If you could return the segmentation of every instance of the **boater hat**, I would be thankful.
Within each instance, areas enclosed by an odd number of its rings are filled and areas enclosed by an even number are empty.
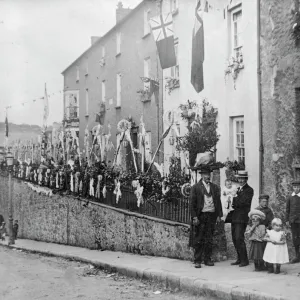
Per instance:
[[[243,170],[242,171],[238,171],[238,172],[235,176],[235,177],[242,178],[248,178],[248,172]]]
[[[300,185],[300,180],[294,180],[292,183],[292,185]]]
[[[254,216],[256,216],[260,218],[261,220],[265,220],[266,217],[264,213],[258,210],[254,209],[250,211],[248,215],[250,219]]]

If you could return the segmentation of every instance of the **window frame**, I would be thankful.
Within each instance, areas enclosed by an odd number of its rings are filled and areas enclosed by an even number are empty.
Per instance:
[[[236,54],[243,48],[243,42],[241,37],[242,35],[242,30],[241,32],[243,13],[242,6],[238,6],[230,11],[231,31],[231,44],[232,52]],[[236,20],[234,20],[234,16],[238,14],[241,14],[239,18]],[[237,36],[238,45],[236,45],[236,38]],[[237,32],[235,34],[235,28],[237,28]],[[235,27],[235,24],[237,24],[237,27]]]
[[[122,99],[121,95],[122,91],[122,78],[121,80],[122,76],[121,73],[117,73],[116,83],[117,87],[116,93],[117,91],[116,104],[116,108],[117,108],[121,107],[121,103]]]
[[[176,60],[176,66],[171,67],[171,77],[172,77],[179,80],[180,78],[180,74],[178,59],[178,52],[179,42],[178,38],[175,38],[174,41],[174,45]]]
[[[85,67],[85,76],[88,76],[89,72],[89,67],[88,58],[86,58]]]
[[[121,32],[117,32],[116,35],[116,56],[120,55],[121,53]]]
[[[234,117],[233,120],[233,144],[234,156],[234,160],[241,162],[245,165],[246,158],[245,143],[245,121],[243,116],[239,116],[241,117]],[[242,121],[243,125],[242,127],[240,124],[240,128],[243,128],[243,132],[241,129],[239,133],[238,130],[238,123],[241,123]],[[239,138],[240,142],[238,142],[238,136],[239,134]],[[242,142],[243,139],[243,144]]]
[[[105,103],[106,101],[106,81],[104,80],[102,80],[101,85],[101,94],[102,102]]]
[[[151,32],[151,27],[149,23],[150,17],[151,19],[150,13],[151,15],[151,10],[149,9],[145,10],[144,11],[144,36],[146,36],[150,34]]]
[[[76,66],[76,82],[79,82],[80,80],[80,71],[79,66]]]
[[[146,57],[144,60],[144,77],[150,78],[151,66],[151,59],[150,57]],[[150,87],[150,82],[144,82],[144,90],[149,89]],[[146,72],[146,69],[148,69],[148,72]]]
[[[89,116],[89,92],[88,88],[86,88],[85,93],[85,111],[86,109],[85,115],[88,116]]]

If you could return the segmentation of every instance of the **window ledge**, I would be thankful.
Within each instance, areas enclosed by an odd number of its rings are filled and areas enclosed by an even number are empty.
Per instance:
[[[178,14],[179,10],[177,7],[176,10],[175,8],[172,12],[173,17],[174,16]]]
[[[121,54],[121,52],[120,52],[116,54],[116,57],[119,57]]]
[[[86,73],[85,76],[88,76],[88,73]]]
[[[89,114],[85,114],[85,117],[89,117]]]
[[[121,105],[117,106],[116,105],[115,109],[121,109]]]
[[[145,33],[142,38],[144,39],[148,37],[149,36],[151,32],[147,32],[149,33]]]
[[[76,83],[79,83],[79,79],[76,79]]]

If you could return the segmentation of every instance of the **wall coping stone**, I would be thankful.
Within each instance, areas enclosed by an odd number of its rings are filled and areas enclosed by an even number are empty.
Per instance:
[[[178,222],[165,219],[157,218],[155,217],[142,214],[115,207],[101,203],[79,197],[80,196],[73,197],[69,195],[64,195],[61,197],[72,198],[72,200],[76,200],[82,202],[87,202],[87,201],[91,204],[102,207],[127,215],[133,216],[142,219],[146,219],[157,222],[169,225],[176,226],[180,226],[188,228],[190,228],[190,225],[188,224]],[[29,188],[25,183],[27,182],[19,179],[13,178],[12,177],[13,182],[14,180],[19,183],[23,183],[28,188]],[[54,194],[52,195],[56,195],[58,194]]]

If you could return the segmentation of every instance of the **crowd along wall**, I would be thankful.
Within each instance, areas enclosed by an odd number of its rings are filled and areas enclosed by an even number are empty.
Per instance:
[[[56,194],[52,196],[41,195],[31,190],[25,182],[13,178],[12,182],[13,196],[13,217],[19,221],[19,236],[23,238],[83,247],[87,248],[129,252],[144,255],[161,256],[189,260],[193,259],[193,252],[188,246],[190,229],[188,225],[178,223],[146,216],[92,202],[86,207],[82,206],[85,202],[70,196],[61,196]],[[226,241],[223,226],[219,226],[214,241],[214,256],[216,260],[226,259]],[[0,176],[0,213],[8,220],[9,199],[8,194],[8,178]]]

